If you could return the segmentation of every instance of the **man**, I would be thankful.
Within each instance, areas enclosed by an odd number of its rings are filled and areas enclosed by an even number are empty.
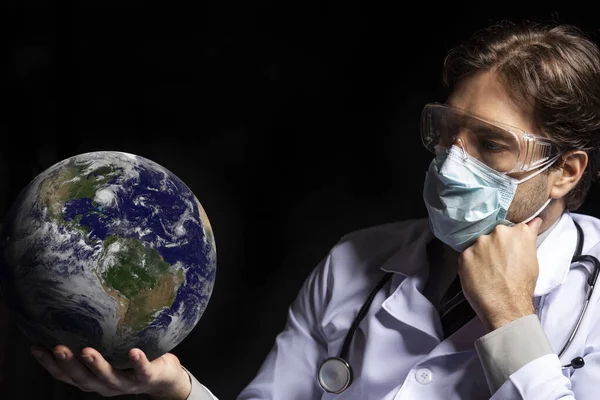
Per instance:
[[[255,378],[237,399],[488,399],[590,399],[598,397],[600,370],[600,291],[594,291],[585,309],[588,277],[593,277],[596,258],[571,258],[578,253],[600,258],[600,220],[576,213],[597,173],[600,144],[600,54],[596,45],[572,26],[499,25],[482,32],[447,55],[444,74],[451,93],[445,104],[427,104],[423,110],[421,130],[424,145],[435,154],[427,174],[423,193],[429,220],[407,221],[357,231],[344,237],[307,279],[289,311],[288,322]],[[106,396],[144,392],[149,398],[214,399],[213,395],[179,364],[171,353],[151,362],[137,349],[129,351],[136,368],[126,372],[113,370],[94,349],[85,348],[79,358],[63,346],[56,346],[54,356],[41,348],[33,348],[41,363],[55,378]]]

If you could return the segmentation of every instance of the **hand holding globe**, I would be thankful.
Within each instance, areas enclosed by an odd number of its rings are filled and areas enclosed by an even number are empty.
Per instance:
[[[211,295],[216,271],[216,248],[210,223],[200,203],[187,186],[170,171],[150,160],[129,153],[102,151],[78,155],[57,163],[40,174],[21,192],[8,213],[0,234],[0,288],[15,322],[42,354],[41,363],[56,378],[75,385],[82,389],[108,393],[156,393],[157,388],[180,389],[190,383],[176,356],[168,353],[190,333],[203,314]],[[50,349],[66,355],[64,360],[51,356]],[[81,355],[91,355],[94,361],[88,364]],[[133,359],[135,354],[141,355],[140,362]]]
[[[131,394],[147,394],[149,398],[177,400],[187,399],[191,390],[191,385],[189,377],[181,365],[177,357],[169,352],[150,362],[142,351],[138,349],[132,349],[129,354],[133,369],[121,370],[112,367],[102,356],[99,352],[91,348],[85,348],[78,357],[65,346],[60,345],[55,347],[53,354],[41,346],[32,346],[32,352],[41,365],[56,379],[77,387],[81,390],[87,392],[95,392],[103,396],[108,397]]]

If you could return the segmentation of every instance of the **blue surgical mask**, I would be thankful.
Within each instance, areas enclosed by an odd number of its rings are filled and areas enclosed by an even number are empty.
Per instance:
[[[423,196],[428,211],[430,227],[437,238],[460,253],[473,244],[479,236],[488,234],[499,224],[510,226],[515,225],[505,218],[519,184],[532,178],[550,166],[551,163],[522,180],[518,180],[494,170],[466,153],[459,146],[452,146],[449,150],[439,148],[435,158],[432,162],[426,175]],[[524,222],[528,222],[540,213],[549,203],[549,198],[541,208]]]

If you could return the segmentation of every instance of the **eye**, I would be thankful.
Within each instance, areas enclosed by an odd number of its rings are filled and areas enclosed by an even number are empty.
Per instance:
[[[482,141],[481,142],[481,147],[487,151],[493,152],[497,152],[506,150],[506,147],[489,140],[484,140]]]

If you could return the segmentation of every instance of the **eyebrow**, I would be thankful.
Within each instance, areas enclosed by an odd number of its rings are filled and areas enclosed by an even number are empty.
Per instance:
[[[472,117],[467,115],[466,118],[462,118],[461,126],[462,125],[469,129],[474,129],[478,131],[486,134],[489,136],[494,135],[498,136],[498,132],[502,130],[506,130],[505,128],[499,127],[491,123],[481,119],[477,118],[473,120]]]
[[[467,117],[474,117],[480,123],[485,124],[491,126],[486,126],[486,131],[490,131],[493,129],[498,129],[505,130],[512,133],[511,130],[515,130],[523,134],[528,133],[533,135],[539,138],[548,140],[552,142],[552,139],[543,135],[538,134],[533,131],[492,119],[487,118],[476,113],[470,110],[464,109],[453,105],[447,101],[441,104],[459,111]]]
[[[505,136],[500,133],[499,133],[502,128],[485,125],[478,128],[478,131],[488,136]]]

